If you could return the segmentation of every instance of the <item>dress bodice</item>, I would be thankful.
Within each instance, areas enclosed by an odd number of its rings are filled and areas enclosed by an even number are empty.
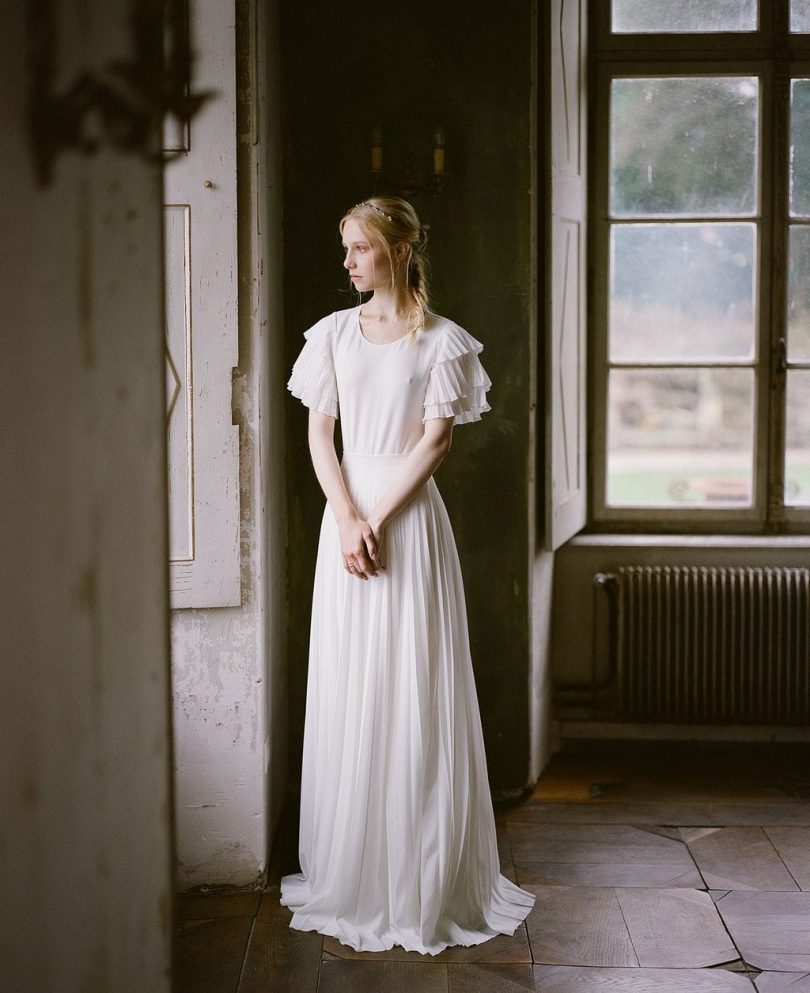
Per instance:
[[[368,455],[386,455],[408,453],[422,436],[424,422],[435,417],[453,417],[456,424],[480,419],[481,414],[489,410],[485,395],[491,383],[478,358],[483,346],[465,330],[446,318],[431,314],[424,330],[386,344],[375,344],[362,335],[359,306],[329,314],[305,332],[305,344],[292,370],[287,388],[308,407],[340,419],[344,452]]]

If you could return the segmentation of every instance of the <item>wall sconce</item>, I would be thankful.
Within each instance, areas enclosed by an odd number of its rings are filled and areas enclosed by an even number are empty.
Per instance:
[[[433,168],[432,175],[436,193],[441,192],[445,175],[445,132],[443,127],[440,125],[435,128],[433,139]]]
[[[376,184],[382,173],[383,163],[383,133],[380,125],[375,125],[372,131],[371,148],[371,171],[376,193]]]
[[[445,155],[445,129],[440,125],[435,128],[432,138],[432,168],[427,182],[420,185],[413,176],[406,180],[399,192],[402,197],[408,199],[420,193],[429,192],[436,195],[442,192],[446,175],[447,177]],[[383,173],[383,128],[378,124],[372,129],[370,153],[372,191],[377,194],[380,190]]]

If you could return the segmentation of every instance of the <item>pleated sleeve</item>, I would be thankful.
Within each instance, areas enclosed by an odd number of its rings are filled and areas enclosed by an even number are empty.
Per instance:
[[[333,355],[334,325],[334,316],[330,315],[317,323],[304,333],[305,343],[294,364],[287,386],[288,390],[308,408],[319,411],[337,419],[339,415],[338,410],[338,394]]]
[[[482,414],[491,409],[487,402],[486,395],[491,386],[491,382],[478,357],[484,346],[463,329],[453,323],[443,330],[443,336],[437,347],[436,359],[431,369],[425,396],[423,421],[454,416],[454,424],[461,424],[480,420]]]

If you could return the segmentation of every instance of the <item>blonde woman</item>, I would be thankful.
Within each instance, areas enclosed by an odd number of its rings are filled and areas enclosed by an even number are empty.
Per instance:
[[[477,421],[489,408],[485,395],[491,384],[478,358],[482,345],[455,323],[430,312],[425,275],[425,233],[412,206],[397,197],[373,197],[350,209],[340,223],[348,277],[362,303],[325,317],[309,329],[287,387],[309,408],[309,444],[314,470],[326,498],[314,582],[302,776],[299,851],[302,871],[281,880],[281,902],[293,910],[291,927],[330,935],[359,951],[382,951],[394,946],[435,955],[449,945],[476,945],[499,933],[512,934],[531,909],[535,898],[500,874],[481,726],[470,653],[463,587],[453,532],[432,474],[449,452],[454,425]],[[340,419],[344,457],[338,462],[333,430]]]

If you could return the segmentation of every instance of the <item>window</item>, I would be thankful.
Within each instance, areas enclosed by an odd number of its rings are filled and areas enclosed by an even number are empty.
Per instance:
[[[810,519],[810,0],[614,0],[595,6],[591,162],[592,364],[591,446],[592,518],[598,525],[762,532],[806,530]]]

